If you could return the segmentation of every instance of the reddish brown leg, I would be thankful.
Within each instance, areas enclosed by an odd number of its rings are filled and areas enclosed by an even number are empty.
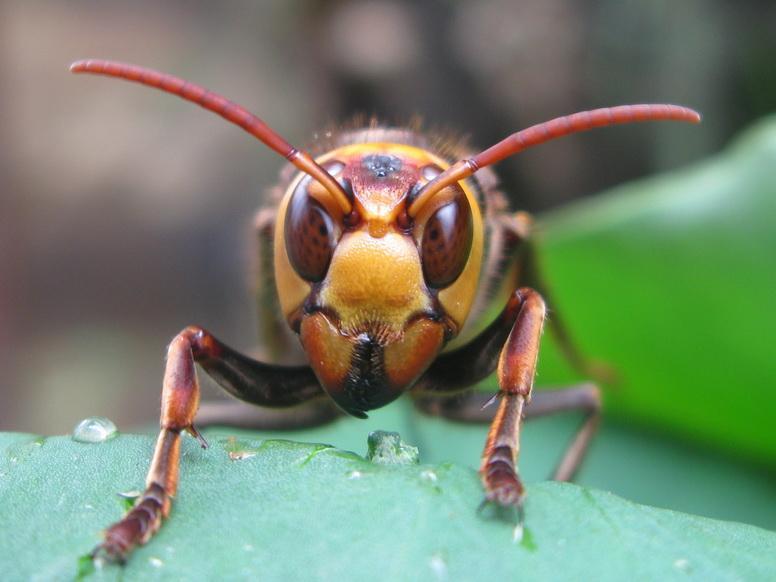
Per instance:
[[[134,547],[147,541],[161,527],[162,519],[168,516],[178,483],[181,431],[187,431],[199,438],[204,448],[206,444],[193,425],[199,402],[200,391],[195,368],[195,361],[226,390],[239,398],[259,405],[283,407],[301,403],[324,395],[313,373],[308,367],[286,367],[263,364],[240,354],[223,344],[202,328],[190,326],[177,335],[168,348],[167,359],[162,392],[161,428],[146,482],[146,488],[133,507],[124,517],[105,532],[104,541],[92,552],[95,560],[123,562]]]
[[[146,489],[123,519],[111,526],[105,533],[104,541],[93,551],[95,559],[123,562],[128,554],[136,545],[145,543],[161,526],[162,518],[169,514],[172,498],[177,491],[180,450],[180,432],[185,429],[198,436],[192,422],[198,407],[200,393],[192,356],[193,340],[188,329],[176,337],[168,348],[168,359],[163,383],[162,396],[161,428],[146,481]],[[202,440],[203,448],[207,444]]]
[[[544,301],[534,289],[523,287],[514,292],[499,317],[468,344],[440,356],[418,382],[418,391],[421,397],[452,395],[468,388],[489,375],[496,367],[499,386],[499,404],[489,432],[483,454],[480,472],[485,491],[485,501],[520,509],[524,489],[517,473],[516,464],[519,448],[519,434],[524,406],[530,399],[533,384],[541,334],[546,310]]]
[[[504,506],[520,506],[524,490],[517,473],[516,463],[519,452],[519,439],[523,408],[531,396],[542,329],[545,316],[545,305],[540,295],[530,288],[520,288],[511,298],[508,307],[519,310],[513,327],[501,352],[497,369],[500,402],[489,432],[482,458],[480,473],[485,491],[485,500]]]

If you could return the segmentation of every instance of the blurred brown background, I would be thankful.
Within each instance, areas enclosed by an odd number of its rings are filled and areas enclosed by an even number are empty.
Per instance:
[[[749,122],[776,109],[776,5],[771,1],[600,2],[563,0],[356,1],[168,2],[32,2],[5,0],[0,11],[0,429],[52,433],[69,431],[81,417],[108,415],[123,429],[157,419],[164,346],[179,329],[192,322],[204,325],[233,346],[247,348],[255,343],[255,311],[249,291],[250,222],[282,163],[276,155],[230,124],[179,100],[118,81],[69,75],[67,65],[78,58],[113,58],[161,69],[210,87],[254,111],[295,144],[304,144],[320,128],[363,112],[398,124],[420,114],[429,127],[449,128],[466,134],[473,145],[488,146],[515,129],[562,114],[605,105],[646,101],[683,103],[704,112],[704,124],[690,132],[659,124],[615,129],[569,138],[501,164],[498,171],[515,205],[536,212],[636,177],[690,163],[716,151]]]

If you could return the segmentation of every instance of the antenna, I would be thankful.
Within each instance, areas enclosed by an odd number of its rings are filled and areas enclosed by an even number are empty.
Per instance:
[[[320,183],[331,196],[346,216],[352,211],[352,205],[347,195],[336,180],[306,152],[294,147],[262,120],[241,106],[225,98],[202,87],[171,75],[135,65],[105,60],[83,60],[72,63],[69,70],[74,73],[86,73],[119,78],[145,85],[180,97],[217,114],[245,130],[286,159],[301,171],[307,174]]]
[[[580,112],[570,115],[559,117],[514,133],[491,147],[470,158],[458,161],[424,186],[410,205],[407,213],[414,218],[425,204],[445,187],[469,177],[481,168],[492,165],[524,150],[553,139],[599,127],[637,122],[665,120],[699,123],[701,119],[700,114],[689,108],[666,104],[641,104],[637,105],[625,105]]]

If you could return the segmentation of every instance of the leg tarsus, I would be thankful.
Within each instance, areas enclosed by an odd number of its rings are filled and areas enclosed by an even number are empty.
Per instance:
[[[147,487],[143,494],[139,497],[134,507],[127,512],[122,519],[114,524],[105,531],[103,540],[91,553],[92,559],[96,562],[115,563],[123,564],[132,550],[138,545],[144,544],[160,527],[163,519],[169,511],[170,499],[161,484],[153,483]]]
[[[160,432],[147,478],[145,491],[136,499],[135,505],[120,519],[106,530],[102,541],[92,553],[93,560],[97,562],[123,563],[129,554],[136,546],[144,544],[160,528],[163,518],[167,517],[170,511],[172,498],[177,490],[178,476],[178,466],[180,454],[180,430],[163,428]]]
[[[521,503],[525,490],[512,459],[514,452],[509,446],[496,447],[492,452],[486,468],[482,472],[482,480],[487,486],[485,497],[488,502],[494,502],[502,506],[515,506]]]
[[[519,435],[525,396],[507,393],[503,395],[489,432],[481,463],[480,474],[485,491],[486,500],[503,507],[516,506],[521,505],[525,490],[517,471],[517,460],[519,452]]]

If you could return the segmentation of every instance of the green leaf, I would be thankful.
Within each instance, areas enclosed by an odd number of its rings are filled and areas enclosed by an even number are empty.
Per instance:
[[[155,538],[133,555],[127,566],[92,570],[85,556],[98,541],[100,531],[123,514],[125,501],[117,494],[140,488],[155,440],[149,436],[121,435],[100,444],[78,443],[67,437],[42,438],[31,435],[0,434],[0,521],[3,525],[0,558],[4,579],[70,580],[77,576],[98,579],[288,579],[323,580],[468,579],[575,580],[769,579],[776,571],[776,534],[751,526],[716,521],[634,504],[611,494],[568,484],[540,483],[528,486],[526,527],[518,541],[513,541],[513,521],[488,509],[479,516],[475,510],[482,496],[476,472],[454,464],[420,465],[377,465],[349,452],[327,446],[209,432],[210,448],[203,451],[192,438],[184,440],[180,490],[170,518]]]
[[[660,427],[776,467],[775,399],[776,373],[776,183],[776,118],[769,118],[750,131],[724,153],[696,167],[619,187],[608,193],[547,215],[541,222],[543,263],[561,314],[568,321],[584,352],[613,365],[620,377],[620,387],[607,392],[607,415]],[[546,383],[564,382],[574,378],[550,346],[541,355],[540,379]]]

